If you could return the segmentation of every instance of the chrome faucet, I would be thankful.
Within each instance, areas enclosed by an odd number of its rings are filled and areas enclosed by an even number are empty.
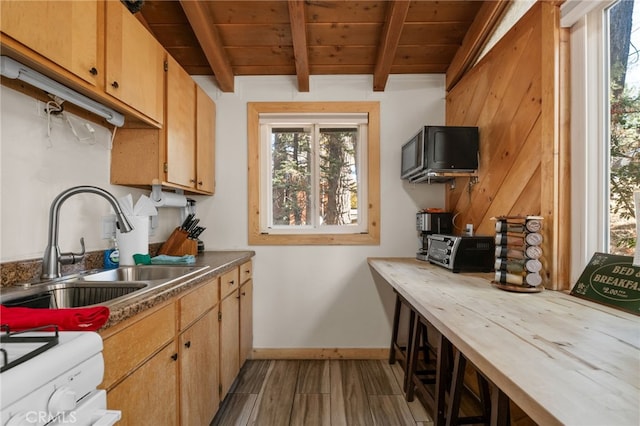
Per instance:
[[[58,245],[59,219],[59,210],[64,201],[74,195],[82,193],[91,193],[102,196],[110,203],[116,215],[117,225],[121,232],[126,233],[131,231],[133,227],[125,217],[117,200],[112,194],[98,187],[90,186],[77,186],[68,189],[59,194],[53,201],[50,208],[49,217],[48,243],[43,256],[42,272],[41,279],[51,279],[60,277],[60,264],[73,264],[83,259],[85,253],[84,238],[79,239],[83,250],[81,253],[60,253],[60,249]]]

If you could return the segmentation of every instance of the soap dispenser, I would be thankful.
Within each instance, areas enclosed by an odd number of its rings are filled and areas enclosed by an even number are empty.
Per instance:
[[[117,242],[115,237],[110,239],[110,243],[109,247],[104,252],[104,269],[113,269],[119,267],[119,251],[117,246]]]

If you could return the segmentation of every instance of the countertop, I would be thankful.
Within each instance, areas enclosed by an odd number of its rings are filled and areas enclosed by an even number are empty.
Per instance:
[[[99,331],[103,331],[135,315],[175,297],[181,293],[193,288],[203,282],[220,275],[248,261],[255,255],[255,251],[207,251],[196,256],[196,262],[195,266],[207,266],[208,268],[186,280],[172,284],[159,287],[158,288],[134,298],[128,299],[116,304],[109,305],[110,311],[110,316],[108,321]]]
[[[504,392],[538,424],[597,425],[639,425],[640,418],[640,317],[560,292],[547,290],[532,294],[507,292],[493,287],[485,274],[455,274],[444,268],[408,258],[369,258],[368,262],[376,280],[383,279],[407,300],[413,307],[457,348],[491,381]]]

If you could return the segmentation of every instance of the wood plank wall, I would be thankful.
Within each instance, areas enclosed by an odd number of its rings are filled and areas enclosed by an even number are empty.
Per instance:
[[[456,214],[455,225],[460,229],[471,222],[479,235],[494,235],[494,222],[491,217],[503,215],[540,215],[544,216],[543,241],[545,277],[545,287],[553,289],[569,289],[569,171],[566,130],[568,126],[563,107],[567,94],[566,72],[560,72],[569,65],[563,60],[568,52],[563,42],[563,31],[559,27],[559,7],[552,2],[537,2],[474,68],[470,70],[447,94],[446,121],[448,125],[478,126],[480,133],[480,159],[477,184],[471,186],[468,179],[458,178],[454,189],[448,192],[447,208]]]

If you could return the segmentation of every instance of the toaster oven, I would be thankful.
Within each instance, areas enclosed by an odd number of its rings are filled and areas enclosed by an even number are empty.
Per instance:
[[[489,272],[493,270],[495,261],[495,245],[493,237],[483,236],[457,236],[441,234],[428,235],[429,243],[427,259],[430,263],[445,267],[455,272]]]

